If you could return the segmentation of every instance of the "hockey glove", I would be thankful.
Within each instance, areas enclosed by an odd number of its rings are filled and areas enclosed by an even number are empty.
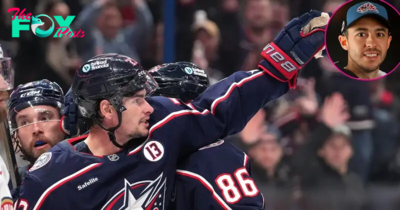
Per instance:
[[[273,77],[280,81],[289,83],[289,87],[293,90],[296,86],[296,82],[299,70],[305,65],[314,57],[318,58],[324,55],[325,48],[324,44],[325,28],[330,18],[330,14],[313,10],[304,14],[300,17],[292,19],[271,43],[267,44],[261,53],[264,59],[259,63],[258,67]]]

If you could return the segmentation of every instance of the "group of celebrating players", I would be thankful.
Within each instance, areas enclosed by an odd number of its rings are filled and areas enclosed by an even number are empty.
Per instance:
[[[59,85],[47,80],[34,81],[17,87],[10,95],[8,109],[12,137],[23,156],[30,164],[19,169],[22,182],[18,188],[12,190],[12,198],[2,191],[2,208],[12,208],[20,210],[35,209],[129,209],[133,210],[146,209],[264,209],[264,199],[251,177],[250,162],[247,154],[222,139],[241,131],[256,112],[267,103],[278,98],[296,86],[298,71],[324,49],[325,26],[328,20],[323,12],[311,11],[289,22],[273,41],[261,51],[263,58],[256,70],[246,72],[239,71],[209,87],[206,72],[191,63],[185,62],[167,63],[145,70],[137,62],[126,56],[112,53],[99,55],[87,61],[75,73],[70,91],[65,96]]]

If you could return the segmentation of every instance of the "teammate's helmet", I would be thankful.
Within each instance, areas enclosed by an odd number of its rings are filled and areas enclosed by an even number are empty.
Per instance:
[[[94,119],[96,115],[98,103],[102,100],[109,100],[110,102],[119,113],[125,110],[125,108],[122,103],[122,98],[128,94],[145,89],[148,95],[152,93],[157,88],[157,84],[153,79],[150,74],[143,70],[141,66],[134,60],[126,56],[113,53],[104,54],[93,57],[80,67],[75,74],[72,85],[72,96],[74,101],[77,105],[83,117]]]
[[[37,81],[31,82],[26,84],[20,85],[11,93],[8,107],[12,130],[13,129],[17,128],[15,117],[17,113],[24,109],[28,107],[40,105],[46,105],[51,106],[58,109],[58,110],[61,115],[61,112],[64,107],[64,94],[62,88],[56,83],[45,79]]]
[[[150,69],[149,72],[158,83],[159,87],[154,94],[163,96],[167,97],[178,98],[184,101],[188,101],[192,100],[196,98],[203,92],[207,89],[209,85],[209,81],[207,76],[205,72],[193,63],[187,62],[177,62],[175,63],[169,63],[156,66]]]

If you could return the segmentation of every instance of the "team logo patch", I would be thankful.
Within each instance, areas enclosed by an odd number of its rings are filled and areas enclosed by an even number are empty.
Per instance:
[[[124,187],[112,196],[101,209],[102,210],[116,209],[125,210],[159,210],[164,209],[166,186],[166,177],[165,179],[162,173],[160,176],[154,180],[146,180],[135,182],[131,182],[127,179],[124,180]]]
[[[115,161],[119,160],[119,156],[116,154],[111,154],[113,155],[109,155],[107,156],[110,161]]]
[[[187,74],[193,74],[193,69],[189,67],[185,67],[185,69],[184,69]]]
[[[144,145],[144,155],[149,161],[154,162],[158,161],[163,157],[164,153],[164,148],[162,144],[160,142],[156,141],[150,141]]]
[[[12,198],[8,197],[4,197],[1,201],[1,210],[13,210],[13,202]]]
[[[198,150],[202,150],[218,146],[222,145],[224,142],[224,140],[220,140],[216,142],[201,148]]]
[[[378,13],[379,13],[379,12],[376,6],[373,4],[369,2],[365,3],[357,8],[357,12],[360,13],[369,12],[367,11],[372,11]]]
[[[46,165],[51,160],[52,154],[51,152],[47,152],[45,153],[44,153],[38,158],[34,164],[29,170],[31,172],[36,170]]]
[[[91,68],[90,64],[86,64],[82,67],[82,71],[85,73],[89,72]]]

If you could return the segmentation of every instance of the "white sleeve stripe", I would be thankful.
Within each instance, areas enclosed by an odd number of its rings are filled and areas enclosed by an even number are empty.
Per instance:
[[[36,204],[33,209],[34,210],[39,210],[44,201],[48,196],[53,191],[62,185],[71,180],[77,177],[78,177],[92,169],[102,164],[100,163],[94,163],[64,178],[52,185],[44,191],[36,203]]]
[[[200,175],[189,171],[177,169],[176,172],[179,176],[180,175],[192,178],[197,180],[203,185],[211,192],[213,196],[220,205],[226,210],[232,210],[218,194],[214,189],[212,185],[203,177]]]
[[[246,153],[244,153],[244,164],[245,168],[248,162],[248,157]]]
[[[152,126],[149,130],[149,134],[147,139],[150,139],[151,135],[153,131],[167,123],[169,121],[175,118],[180,116],[189,114],[200,115],[205,115],[209,113],[209,110],[206,109],[201,112],[200,112],[196,110],[183,110],[170,113],[170,114],[163,119],[158,122]]]
[[[211,112],[214,116],[215,113],[215,109],[218,104],[224,100],[230,95],[234,88],[239,87],[244,84],[244,83],[256,78],[264,74],[264,72],[262,71],[259,72],[243,79],[241,81],[232,83],[225,94],[224,95],[219,97],[212,102],[211,108]],[[254,73],[253,71],[252,73]]]

